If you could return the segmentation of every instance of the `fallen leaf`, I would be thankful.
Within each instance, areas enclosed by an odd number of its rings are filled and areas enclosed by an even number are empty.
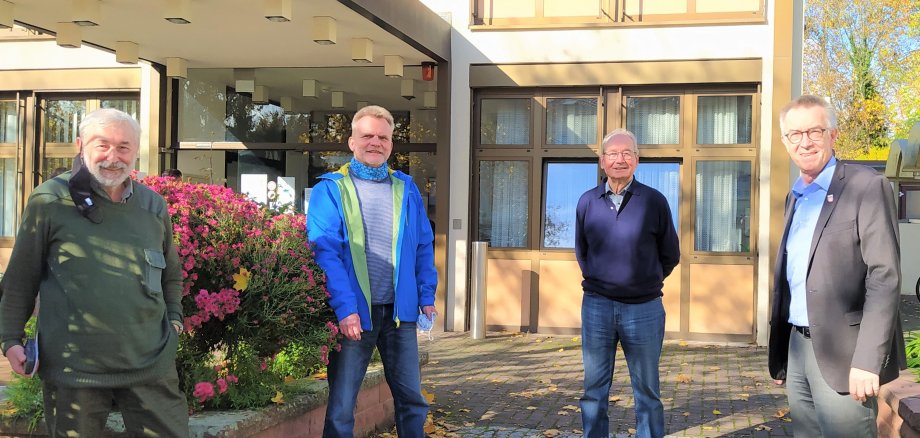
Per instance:
[[[719,371],[721,368],[717,366],[712,366],[708,368],[710,369],[708,370],[713,371]]]
[[[462,413],[466,413],[470,412],[470,409],[462,408],[458,409],[458,411]]]
[[[702,426],[702,429],[705,430],[712,430],[715,428],[712,426]]]
[[[275,396],[271,398],[271,402],[278,404],[284,404],[285,402],[283,397],[283,393],[281,391],[277,391]]]
[[[688,346],[688,344],[687,342],[682,340],[678,344],[679,346],[684,347]]]
[[[578,342],[580,341],[580,337],[574,337],[570,340],[574,342]]]
[[[284,383],[290,383],[296,380],[293,376],[287,375],[289,376],[285,376],[284,381]]]
[[[526,409],[529,410],[535,410],[538,408],[534,406],[527,406]]]
[[[560,348],[556,351],[560,352],[564,352],[564,348]]]
[[[738,399],[744,401],[748,401],[749,399],[749,394],[745,393],[742,393],[737,395]]]
[[[621,401],[621,397],[617,396],[614,396],[609,398],[610,403],[615,403],[619,401]]]
[[[471,427],[475,426],[475,423],[473,422],[465,422],[463,423],[465,427]]]
[[[775,414],[773,416],[776,418],[783,418],[788,414],[789,410],[789,408],[782,408],[778,410],[777,410]]]
[[[678,374],[677,377],[677,382],[687,384],[691,383],[692,379],[689,375],[683,374]]]
[[[233,274],[232,278],[234,281],[233,289],[241,292],[246,290],[248,288],[248,284],[251,277],[251,273],[245,268],[241,267],[238,274]]]
[[[716,409],[715,409],[711,412],[715,415],[720,415],[722,414],[720,410]]]
[[[498,413],[490,410],[484,413],[480,418],[480,420],[490,420],[494,418],[497,414]]]
[[[579,411],[579,409],[577,406],[571,405],[567,405],[562,408],[566,410]]]
[[[689,417],[690,413],[688,412],[684,412],[681,414],[685,417]]]
[[[440,362],[436,360],[434,361],[430,361],[429,360],[428,365],[432,365],[437,364]]]
[[[434,433],[436,429],[435,424],[431,423],[429,423],[424,425],[423,431],[428,434],[430,434]]]
[[[327,379],[328,376],[326,372],[317,372],[312,375],[313,378],[319,380],[323,380]]]
[[[561,434],[561,433],[562,432],[557,429],[550,429],[543,431],[543,436],[546,437],[555,437]]]
[[[428,402],[430,404],[434,403],[435,397],[434,393],[430,393],[426,390],[422,388],[422,394],[424,397]]]
[[[760,426],[756,426],[755,429],[757,431],[771,431],[772,429],[771,427],[764,425],[758,425]]]
[[[673,397],[670,397],[662,399],[662,401],[667,402],[672,402],[674,400]]]
[[[456,390],[452,391],[453,394],[457,394],[458,395],[462,394],[462,391],[460,390]]]
[[[558,410],[557,415],[564,416],[568,416],[569,414],[569,412],[567,411],[559,411]]]
[[[635,435],[636,433],[636,429],[632,428],[628,428],[627,432],[631,435]]]

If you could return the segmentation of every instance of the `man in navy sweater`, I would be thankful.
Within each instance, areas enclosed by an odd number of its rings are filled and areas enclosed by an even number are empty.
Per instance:
[[[638,149],[635,135],[624,129],[616,129],[602,140],[599,162],[607,177],[600,185],[584,193],[579,200],[576,213],[576,256],[583,275],[582,332],[582,346],[585,371],[584,394],[580,401],[585,437],[605,437],[609,435],[608,400],[617,345],[621,342],[629,371],[635,400],[637,437],[664,437],[664,417],[659,388],[659,363],[665,327],[665,314],[662,302],[663,281],[679,262],[679,243],[666,198],[658,191],[635,180],[633,176],[638,164]]]

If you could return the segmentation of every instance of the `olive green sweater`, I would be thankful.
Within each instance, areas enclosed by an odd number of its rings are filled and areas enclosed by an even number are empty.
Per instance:
[[[3,352],[22,341],[24,324],[33,312],[36,297],[40,291],[38,327],[40,346],[40,376],[49,382],[66,387],[123,387],[158,379],[174,372],[178,337],[170,321],[181,321],[181,270],[172,238],[172,228],[166,204],[161,196],[139,183],[133,182],[133,194],[123,203],[115,203],[99,193],[93,197],[103,220],[99,225],[83,217],[74,205],[67,186],[68,172],[41,184],[32,194],[25,209],[10,261],[0,285],[0,337]]]

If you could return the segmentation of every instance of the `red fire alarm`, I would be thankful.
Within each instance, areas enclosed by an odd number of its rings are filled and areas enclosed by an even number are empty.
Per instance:
[[[427,81],[431,81],[434,79],[435,65],[437,65],[433,62],[422,62],[421,67],[421,72],[422,80]]]

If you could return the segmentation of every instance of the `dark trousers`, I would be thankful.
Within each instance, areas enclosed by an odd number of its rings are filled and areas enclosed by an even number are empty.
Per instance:
[[[169,437],[184,438],[189,436],[187,402],[185,396],[178,388],[178,378],[174,375],[145,385],[136,385],[129,388],[75,388],[58,386],[43,381],[43,390],[45,419],[50,437],[68,437],[91,438],[101,437],[114,400],[122,414],[129,437]]]

